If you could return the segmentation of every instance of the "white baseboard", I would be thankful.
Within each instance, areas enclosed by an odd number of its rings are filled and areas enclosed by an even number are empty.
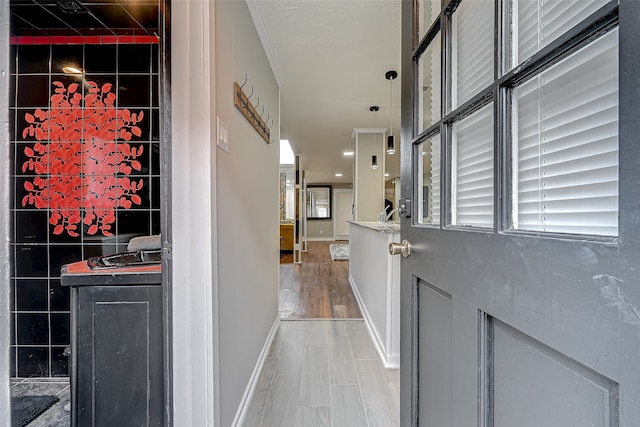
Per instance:
[[[267,357],[273,341],[278,330],[280,320],[278,315],[268,335],[248,384],[241,400],[235,417],[232,423],[231,427],[242,427],[244,423],[248,410],[250,404],[262,371],[265,361]]]
[[[386,369],[400,369],[400,363],[399,354],[397,357],[391,356],[387,358],[382,339],[376,329],[366,308],[363,303],[357,288],[350,274],[348,279],[357,301],[364,318],[365,324],[380,359]]]

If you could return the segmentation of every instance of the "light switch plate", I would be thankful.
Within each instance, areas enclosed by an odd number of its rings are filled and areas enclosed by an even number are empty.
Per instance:
[[[229,151],[229,129],[227,124],[217,116],[217,146],[222,150],[228,153]]]

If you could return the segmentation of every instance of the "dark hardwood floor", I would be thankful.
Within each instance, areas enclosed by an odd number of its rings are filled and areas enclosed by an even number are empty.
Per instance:
[[[280,318],[289,320],[298,319],[346,319],[363,318],[348,280],[349,268],[349,261],[332,261],[330,256],[329,247],[330,243],[348,243],[346,242],[307,242],[307,252],[302,253],[302,264],[292,264],[292,255],[286,254],[281,257],[280,272]]]

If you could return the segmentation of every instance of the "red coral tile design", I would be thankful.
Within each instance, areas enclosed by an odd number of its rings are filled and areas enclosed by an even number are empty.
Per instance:
[[[127,109],[115,109],[116,95],[111,92],[112,85],[108,83],[100,87],[94,82],[87,82],[84,96],[79,92],[80,86],[74,82],[67,87],[60,82],[55,81],[48,111],[37,109],[33,114],[27,113],[25,119],[29,125],[23,131],[23,138],[35,138],[38,142],[24,150],[28,160],[23,163],[22,172],[33,171],[39,176],[23,184],[27,194],[22,200],[22,206],[31,205],[37,208],[50,210],[49,223],[54,226],[53,233],[59,235],[65,232],[74,237],[79,236],[81,221],[86,227],[86,233],[90,235],[100,233],[106,236],[113,236],[112,227],[116,219],[116,208],[128,209],[141,203],[141,197],[135,193],[143,187],[143,180],[132,180],[129,176],[133,170],[141,170],[141,163],[135,159],[143,153],[143,146],[133,147],[121,140],[130,141],[133,136],[141,136],[141,129],[135,125],[144,119],[143,112],[133,114]]]

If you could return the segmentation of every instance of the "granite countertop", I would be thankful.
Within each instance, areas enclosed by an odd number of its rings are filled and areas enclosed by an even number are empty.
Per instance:
[[[400,222],[389,222],[383,223],[373,222],[355,221],[347,220],[348,223],[356,225],[376,231],[389,234],[394,233],[400,233]]]

